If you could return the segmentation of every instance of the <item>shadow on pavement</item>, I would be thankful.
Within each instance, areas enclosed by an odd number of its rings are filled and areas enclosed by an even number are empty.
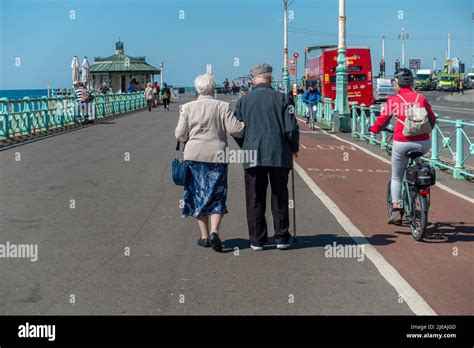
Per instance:
[[[463,222],[437,222],[435,223],[430,223],[427,227],[424,242],[431,243],[443,243],[466,242],[474,242],[474,226],[471,224],[467,224]],[[410,229],[406,231],[397,231],[396,233],[408,235],[411,235]]]
[[[290,241],[290,250],[294,250],[310,248],[324,247],[327,245],[333,245],[334,242],[337,245],[346,245],[367,244],[366,238],[360,237],[345,237],[332,234],[320,234],[311,236],[307,235],[297,236],[297,241],[293,243],[293,237]],[[224,241],[224,247],[223,252],[226,253],[233,252],[236,247],[241,250],[250,248],[250,243],[248,239],[237,238],[235,239],[228,239]],[[367,239],[371,245],[386,245],[394,243],[396,242],[390,239],[397,238],[398,237],[392,235],[382,234],[378,234]],[[276,249],[276,243],[272,237],[269,238],[264,250],[269,250]]]

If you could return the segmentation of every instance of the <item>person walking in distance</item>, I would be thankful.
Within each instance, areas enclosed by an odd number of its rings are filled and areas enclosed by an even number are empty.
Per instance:
[[[144,97],[147,103],[149,113],[150,111],[151,113],[152,104],[154,96],[153,95],[153,88],[150,82],[148,82],[144,92]]]
[[[272,67],[267,64],[257,64],[251,71],[253,88],[250,93],[242,97],[237,101],[235,110],[236,118],[245,123],[245,131],[243,139],[235,138],[238,145],[246,152],[254,151],[256,159],[253,163],[244,163],[244,175],[247,221],[251,248],[256,251],[262,250],[268,239],[267,226],[265,217],[266,205],[266,192],[269,181],[271,188],[271,207],[274,225],[274,237],[278,249],[286,249],[290,246],[289,241],[291,236],[289,232],[289,197],[288,186],[289,172],[293,165],[293,158],[299,150],[299,127],[294,114],[294,108],[291,104],[288,95],[275,91],[272,87]]]
[[[166,83],[163,83],[163,88],[161,91],[161,96],[163,103],[165,109],[169,110],[169,106],[171,97],[171,92]]]

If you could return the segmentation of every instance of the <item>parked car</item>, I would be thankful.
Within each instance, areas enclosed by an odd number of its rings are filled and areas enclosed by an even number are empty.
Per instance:
[[[391,78],[377,78],[373,80],[374,92],[374,100],[377,102],[386,100],[392,95],[396,94],[396,91],[391,82]]]
[[[421,69],[419,70],[418,70],[415,76],[415,90],[418,89],[435,90],[438,84],[438,78],[435,71],[430,69]]]
[[[470,75],[468,73],[464,79],[464,88],[466,89],[470,89],[474,88],[474,74]]]
[[[458,87],[458,83],[459,79],[456,75],[448,74],[442,74],[437,86],[437,90],[440,91],[457,91]]]

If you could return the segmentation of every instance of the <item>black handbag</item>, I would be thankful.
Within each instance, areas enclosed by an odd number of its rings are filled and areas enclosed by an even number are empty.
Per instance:
[[[172,163],[172,178],[175,184],[180,186],[184,186],[188,182],[190,173],[190,169],[188,165],[183,161],[185,160],[179,158],[180,143],[178,140],[176,147],[176,152],[177,150],[176,157]],[[183,152],[184,150],[185,144],[183,144]]]

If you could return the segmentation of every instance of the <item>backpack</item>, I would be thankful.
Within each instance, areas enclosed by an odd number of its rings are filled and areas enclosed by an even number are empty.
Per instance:
[[[410,105],[400,94],[396,95],[403,101],[406,106],[405,115],[406,117],[404,121],[398,118],[398,121],[404,126],[402,133],[405,137],[409,137],[421,135],[430,133],[432,129],[429,118],[427,110],[423,107],[419,107],[418,101],[420,94],[418,94],[414,103]]]

